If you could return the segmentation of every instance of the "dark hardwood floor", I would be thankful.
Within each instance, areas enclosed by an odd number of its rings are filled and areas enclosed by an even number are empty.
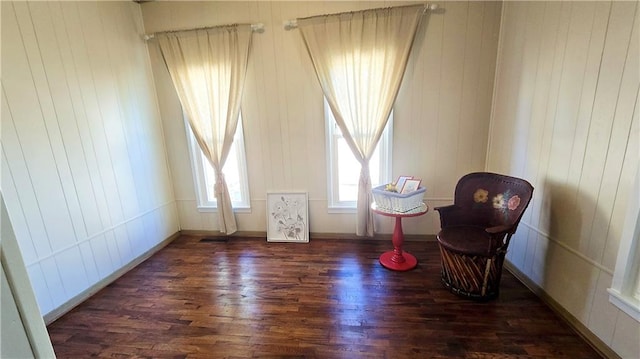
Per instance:
[[[444,289],[439,280],[439,253],[435,242],[406,242],[404,249],[418,257],[418,267],[409,272],[392,272],[378,264],[378,256],[391,248],[391,241],[369,240],[313,239],[308,244],[286,243],[269,243],[259,238],[231,238],[228,242],[202,241],[195,237],[181,237],[152,257],[47,327],[59,358],[111,357],[240,358],[552,358],[599,358],[598,354],[509,273],[504,271],[500,297],[492,302],[478,303],[459,298]]]

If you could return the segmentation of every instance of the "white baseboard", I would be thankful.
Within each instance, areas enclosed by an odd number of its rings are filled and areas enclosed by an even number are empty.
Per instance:
[[[554,299],[549,295],[545,291],[511,263],[505,259],[504,267],[537,296],[557,315],[564,321],[596,351],[605,358],[616,359],[620,359],[620,356],[616,353],[605,343],[592,332],[582,323],[575,317],[565,309]]]
[[[125,274],[160,250],[180,236],[180,232],[176,232],[144,253],[133,260],[110,275],[104,278],[87,289],[72,298],[57,308],[44,315],[43,318],[46,325],[50,324],[77,306],[120,277]]]
[[[180,231],[181,235],[192,236],[223,237],[237,237],[260,238],[266,238],[266,232],[262,231],[238,231],[230,235],[227,235],[216,230],[183,230]],[[309,236],[311,240],[316,239],[364,239],[364,237],[359,237],[352,233],[327,233],[311,232]],[[436,235],[420,234],[404,234],[404,239],[407,241],[436,241]],[[365,239],[386,240],[391,240],[393,234],[378,233],[377,232],[373,238],[367,238]]]

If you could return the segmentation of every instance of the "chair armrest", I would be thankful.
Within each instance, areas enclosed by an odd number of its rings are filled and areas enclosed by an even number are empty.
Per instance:
[[[436,210],[440,212],[440,213],[452,211],[460,208],[454,204],[451,205],[435,207],[434,206],[434,210]]]
[[[440,215],[441,228],[443,228],[454,225],[461,224],[462,220],[459,215],[461,208],[454,204],[445,206],[435,207],[434,210],[438,211]]]
[[[490,227],[485,229],[486,232],[490,234],[504,233],[509,232],[512,228],[512,226],[502,225],[497,225],[499,226]]]

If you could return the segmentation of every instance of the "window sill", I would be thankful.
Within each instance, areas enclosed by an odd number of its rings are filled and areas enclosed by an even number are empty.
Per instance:
[[[207,213],[210,212],[218,212],[217,207],[203,206],[198,206],[197,208],[199,212]],[[251,207],[234,207],[233,209],[234,213],[251,213]]]
[[[329,206],[328,209],[328,213],[333,214],[353,214],[357,213],[357,209],[354,207],[347,207],[333,206]]]
[[[640,300],[634,298],[629,296],[624,295],[618,291],[612,288],[609,288],[608,291],[610,295],[609,297],[609,301],[621,310],[630,316],[637,321],[640,322]]]

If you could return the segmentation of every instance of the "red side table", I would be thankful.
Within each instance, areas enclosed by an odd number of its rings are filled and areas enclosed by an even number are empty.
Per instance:
[[[412,254],[402,251],[402,246],[404,241],[404,237],[402,227],[402,218],[407,217],[415,217],[423,215],[428,212],[428,206],[424,203],[418,208],[405,212],[395,212],[377,208],[376,204],[372,203],[371,209],[378,214],[395,218],[395,225],[392,240],[394,248],[392,251],[387,251],[380,256],[379,261],[382,266],[391,270],[400,271],[407,271],[413,269],[417,264],[417,259]]]

